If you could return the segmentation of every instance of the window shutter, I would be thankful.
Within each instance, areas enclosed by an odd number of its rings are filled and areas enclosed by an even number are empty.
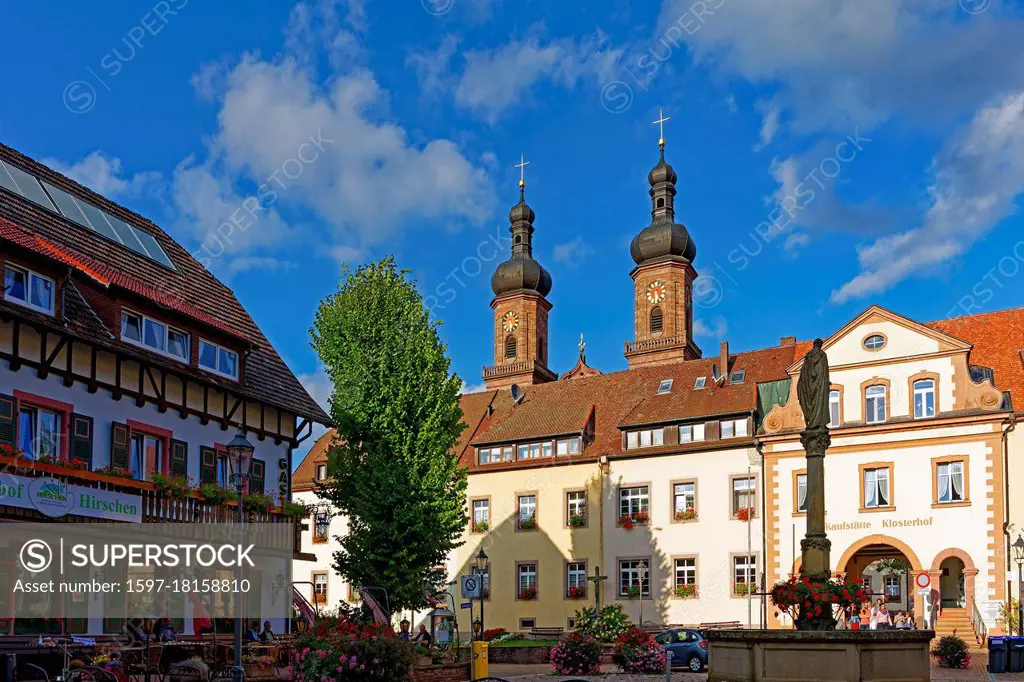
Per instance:
[[[69,459],[85,462],[88,470],[92,470],[93,454],[93,432],[94,422],[93,418],[73,412],[71,416],[71,423],[69,445]]]
[[[122,423],[112,422],[111,444],[110,453],[110,466],[126,469],[130,469],[130,434],[128,426]]]
[[[200,447],[200,483],[217,483],[216,466],[216,452],[214,448],[205,447]]]
[[[249,489],[251,493],[264,494],[265,464],[262,460],[253,459],[251,463],[250,472],[250,484]]]
[[[16,424],[17,402],[13,396],[7,395],[0,395],[0,445],[16,446]]]
[[[170,474],[174,477],[187,477],[188,473],[188,443],[177,440],[171,440],[170,465]]]

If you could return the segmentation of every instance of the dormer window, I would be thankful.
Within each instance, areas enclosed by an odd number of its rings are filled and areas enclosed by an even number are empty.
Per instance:
[[[662,395],[670,393],[672,388],[673,383],[673,379],[663,379],[659,384],[657,392],[658,395]]]
[[[321,481],[326,480],[327,476],[327,468],[326,464],[318,464],[316,470],[316,480]]]
[[[54,293],[55,285],[54,280],[30,270],[9,265],[5,267],[4,292],[4,299],[49,315],[54,315]]]
[[[731,373],[730,378],[730,383],[738,384],[745,382],[745,369],[741,369],[739,370],[735,370]]]
[[[199,367],[234,380],[238,379],[238,356],[236,352],[204,339],[199,340]]]
[[[700,390],[705,388],[706,384],[706,376],[698,376],[695,381],[693,389]]]
[[[190,339],[187,333],[141,314],[126,310],[122,314],[121,336],[122,340],[174,358],[183,362],[189,363],[190,357]]]

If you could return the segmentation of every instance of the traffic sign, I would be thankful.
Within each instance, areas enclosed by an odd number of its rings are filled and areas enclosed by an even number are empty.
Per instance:
[[[915,577],[915,583],[918,588],[922,590],[927,590],[930,586],[931,579],[928,573],[922,572]]]
[[[470,609],[472,607],[472,603],[471,601],[467,601],[460,604],[460,608],[464,610],[466,609]]]
[[[461,576],[461,595],[463,599],[479,599],[481,596],[481,581],[479,577],[480,576],[473,575],[469,576]]]

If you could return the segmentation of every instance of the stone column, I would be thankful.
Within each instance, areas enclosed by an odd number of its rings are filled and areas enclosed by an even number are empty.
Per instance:
[[[809,577],[813,580],[827,580],[831,575],[830,551],[831,545],[825,530],[824,461],[826,451],[831,441],[827,427],[807,428],[801,434],[801,442],[806,453],[807,475],[807,509],[805,538],[801,540],[801,575]]]

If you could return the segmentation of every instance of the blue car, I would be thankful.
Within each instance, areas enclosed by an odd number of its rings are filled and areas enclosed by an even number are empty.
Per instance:
[[[667,652],[671,651],[673,655],[673,667],[685,667],[694,672],[701,672],[708,664],[708,643],[699,631],[691,629],[676,628],[656,635],[655,639]]]

